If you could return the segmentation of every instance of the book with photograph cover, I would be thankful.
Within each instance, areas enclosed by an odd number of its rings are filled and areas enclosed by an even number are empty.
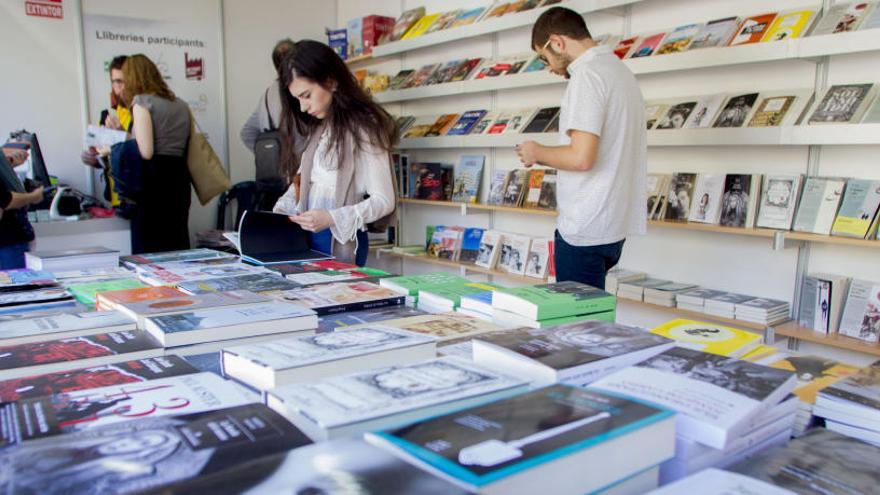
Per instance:
[[[405,69],[400,71],[393,77],[389,83],[388,90],[394,90],[401,89],[408,80],[412,77],[416,70],[410,69]]]
[[[469,227],[464,229],[462,237],[458,260],[459,261],[465,263],[475,263],[479,256],[482,238],[486,229]]]
[[[749,228],[753,226],[754,222],[756,199],[757,191],[753,190],[753,184],[756,182],[754,176],[746,174],[727,174],[725,179],[724,190],[721,202],[721,211],[719,225],[733,227],[744,227]]]
[[[647,102],[645,107],[646,125],[646,130],[653,130],[659,122],[666,114],[669,109],[670,105],[666,103],[653,103]]]
[[[280,297],[285,301],[296,303],[307,308],[311,309],[319,315],[324,315],[342,312],[364,310],[404,304],[405,297],[390,290],[376,284],[367,282],[350,282],[348,283],[334,283],[283,291]],[[379,281],[381,282],[389,279],[384,278]]]
[[[46,286],[52,286],[57,285],[55,276],[51,273],[47,271],[23,268],[19,269],[4,270],[0,271],[0,291],[12,291],[34,289]]]
[[[429,64],[421,67],[408,79],[400,87],[400,89],[406,89],[424,86],[427,81],[438,68],[440,64]]]
[[[601,377],[654,356],[675,346],[674,341],[638,328],[600,321],[585,321],[541,329],[521,328],[477,336],[473,345],[474,362],[518,376],[528,381],[535,387],[561,382],[577,386],[584,386]]]
[[[860,24],[872,9],[873,5],[871,2],[859,1],[853,2],[844,2],[836,3],[830,7],[820,20],[811,34],[811,36],[817,36],[854,31],[858,29]]]
[[[217,292],[227,292],[243,290],[258,293],[271,292],[296,288],[298,284],[279,276],[262,274],[252,274],[240,276],[217,278],[193,282],[181,282],[177,288],[189,295],[200,295]]]
[[[541,187],[545,174],[546,169],[533,168],[529,170],[529,177],[526,191],[522,206],[525,208],[537,208],[538,199],[540,198]]]
[[[728,46],[735,46],[760,42],[768,31],[770,27],[777,15],[776,13],[768,13],[749,17],[744,20],[740,26],[736,34],[730,42]]]
[[[443,12],[429,27],[423,34],[428,34],[443,30],[447,28],[457,19],[461,12],[461,9],[457,9],[451,11]]]
[[[512,113],[510,120],[504,130],[504,134],[521,133],[536,111],[532,108],[524,108]]]
[[[880,342],[880,283],[853,278],[850,284],[838,331],[842,335],[870,342]]]
[[[502,239],[499,258],[497,264],[498,269],[506,271],[511,274],[524,275],[531,239],[527,236],[511,234],[505,234]]]
[[[711,127],[712,124],[721,107],[726,100],[726,96],[722,94],[717,94],[703,97],[698,100],[697,104],[691,112],[689,117],[684,126],[686,128],[702,128]]]
[[[857,179],[848,179],[839,211],[833,225],[831,234],[836,235],[860,238],[866,238],[870,227],[880,207],[880,181]]]
[[[777,96],[764,98],[758,105],[755,112],[749,122],[747,127],[774,127],[782,125],[783,120],[797,98],[794,96]]]
[[[860,368],[839,362],[833,359],[810,355],[795,355],[786,357],[772,363],[771,367],[795,372],[798,379],[798,387],[792,392],[803,402],[811,405],[815,404],[819,392],[847,377],[858,373]]]
[[[760,207],[756,223],[756,227],[790,230],[799,198],[802,176],[772,175],[765,175],[763,181]]]
[[[481,119],[486,115],[487,111],[485,110],[473,110],[464,112],[446,134],[447,136],[462,135],[466,135],[470,133]]]
[[[455,82],[467,80],[471,77],[483,61],[483,58],[472,58],[461,63],[457,69],[452,74],[448,82]]]
[[[669,176],[662,174],[651,173],[646,176],[647,219],[651,220],[654,219],[654,214],[660,203],[661,205],[661,197],[665,198],[665,192],[668,187]]]
[[[845,179],[838,179],[819,177],[807,177],[803,185],[801,196],[793,226],[793,231],[807,232],[825,235],[829,236],[837,213],[846,183]]]
[[[657,124],[655,129],[678,129],[683,128],[693,110],[697,106],[698,102],[694,101],[689,101],[670,106],[665,115]]]
[[[718,224],[720,220],[722,202],[726,180],[726,174],[704,174],[700,173],[697,177],[696,183],[693,194],[693,199],[688,218],[689,221],[693,222],[713,224]]]
[[[478,403],[486,403],[524,391],[526,383],[456,358],[439,358],[414,364],[399,365],[325,378],[308,383],[289,384],[267,391],[266,405],[282,414],[315,441],[359,434],[380,429],[397,428],[409,423]]]
[[[194,373],[199,371],[182,358],[175,355],[168,355],[159,357],[113,363],[101,366],[23,377],[0,382],[0,402],[11,402],[67,392],[117,385],[137,383]]]
[[[490,269],[494,269],[501,251],[501,245],[503,237],[501,233],[494,231],[488,230],[483,233],[480,241],[479,250],[475,261],[475,265]]]
[[[181,263],[170,263],[154,265],[141,265],[137,267],[136,271],[140,279],[153,286],[172,285],[185,281],[193,281],[213,278],[233,276],[255,273],[267,273],[267,268],[239,262],[210,265],[194,265],[190,263],[185,262]]]
[[[332,331],[336,329],[357,325],[413,316],[424,315],[424,312],[408,306],[390,306],[381,308],[320,316],[317,333],[324,333]]]
[[[416,187],[413,197],[417,199],[437,201],[442,200],[443,193],[442,174],[442,164],[438,163],[420,163],[418,166],[418,175],[416,181]]]
[[[429,314],[382,321],[383,325],[431,336],[442,342],[473,336],[484,333],[498,331],[501,327],[493,323],[457,312],[448,312],[444,313]],[[359,328],[359,326],[353,326],[350,328]],[[464,283],[458,285],[468,285]]]
[[[865,367],[827,387],[818,392],[814,410],[818,416],[826,417],[826,424],[828,420],[845,422],[851,426],[876,432],[877,419],[880,415],[880,366],[875,363],[871,366]]]
[[[816,103],[808,120],[808,124],[843,123],[856,123],[860,121],[868,105],[873,98],[875,90],[873,82],[862,84],[851,84],[833,85],[828,88],[822,97]]]
[[[387,449],[406,461],[475,493],[591,493],[598,493],[637,473],[648,471],[651,479],[641,488],[634,488],[630,493],[642,493],[656,485],[656,473],[649,469],[674,455],[674,417],[671,412],[643,402],[604,392],[558,384],[504,399],[421,421],[394,431],[367,434],[366,440]],[[616,453],[637,445],[641,446],[639,458],[615,455],[615,462],[604,462]],[[578,466],[578,476],[561,476],[557,473],[571,473],[566,466]]]
[[[723,449],[733,440],[748,430],[752,419],[790,394],[796,386],[796,377],[792,372],[768,367],[737,359],[680,347],[675,347],[633,366],[623,369],[592,383],[589,388],[620,394],[653,403],[676,411],[676,436],[717,449]]]
[[[815,10],[802,9],[792,10],[793,11],[780,12],[763,37],[762,42],[770,42],[791,39],[800,37],[807,32],[815,19],[816,14]]]
[[[364,281],[375,281],[383,277],[392,276],[389,272],[382,270],[365,267],[357,269],[333,270],[328,270],[288,275],[287,278],[302,286],[316,285],[337,282],[353,281],[357,280]]]
[[[487,204],[492,205],[499,205],[503,204],[505,184],[508,174],[508,172],[503,170],[494,170],[490,183],[490,188],[487,199]]]
[[[694,38],[690,46],[691,50],[702,48],[726,46],[737,31],[741,23],[741,19],[737,17],[729,17],[709,21]]]
[[[640,38],[638,36],[634,36],[619,41],[614,48],[613,52],[618,58],[622,59],[627,58],[627,56],[633,49]]]
[[[499,113],[495,112],[489,112],[481,118],[469,133],[473,135],[488,134],[488,132],[491,128],[492,125],[499,115]]]
[[[443,136],[450,130],[457,120],[460,114],[442,114],[425,134],[426,137]]]
[[[759,93],[750,93],[732,96],[728,99],[719,113],[712,127],[719,128],[737,128],[741,127],[746,123],[749,116],[759,97]]]
[[[426,251],[427,256],[451,260],[455,259],[458,247],[463,233],[463,228],[439,226],[432,234],[431,240]]]
[[[702,30],[705,25],[697,23],[698,24],[690,24],[679,26],[667,35],[660,46],[656,51],[657,55],[683,52],[688,50],[694,39]]]
[[[651,56],[660,46],[666,35],[666,33],[664,32],[654,34],[645,36],[639,39],[638,47],[630,54],[628,58],[638,58]]]
[[[674,173],[671,178],[667,193],[664,219],[670,221],[686,221],[689,217],[697,174],[691,173]]]
[[[73,391],[61,392],[46,396],[25,399],[0,405],[0,416],[11,419],[0,435],[0,447],[7,447],[53,436],[87,430],[107,425],[152,417],[186,414],[237,406],[254,402],[252,394],[246,394],[242,388],[212,372],[203,372],[156,379],[141,383],[127,383]]]
[[[392,30],[388,35],[388,40],[382,39],[379,44],[383,44],[390,41],[399,41],[415,23],[425,15],[425,7],[418,7],[403,12],[396,22]]]
[[[524,133],[540,133],[547,132],[546,130],[552,120],[558,116],[561,107],[544,107],[535,112],[531,119],[521,132]]]
[[[539,209],[555,210],[557,206],[556,196],[557,184],[557,171],[554,169],[545,170],[536,207]]]
[[[526,190],[530,171],[527,169],[516,169],[508,172],[504,187],[502,202],[502,206],[516,207],[520,207]]]
[[[682,347],[686,347],[708,353],[731,357],[739,357],[747,353],[762,343],[763,339],[759,334],[731,327],[705,322],[701,322],[682,319],[676,319],[654,328],[650,332],[678,341]]]
[[[106,492],[129,493],[160,489],[167,484],[198,476],[221,472],[240,463],[264,456],[287,451],[311,443],[305,436],[282,417],[262,404],[249,404],[225,409],[175,416],[152,417],[130,422],[112,424],[61,436],[31,441],[0,453],[3,471],[0,489],[9,493],[93,493]],[[125,469],[124,476],[120,475],[121,466],[135,467],[139,469]]]
[[[416,118],[402,136],[405,138],[411,138],[424,137],[431,129],[436,122],[437,117],[431,116],[421,116]]]
[[[487,6],[475,7],[477,8],[462,9],[453,22],[447,28],[451,28],[468,25],[472,24],[478,20],[485,12],[488,7]]]
[[[552,239],[546,238],[533,238],[529,251],[524,274],[529,277],[540,279],[545,279],[547,276],[547,271],[550,254],[549,244]]]
[[[485,155],[462,155],[454,170],[454,180],[452,196],[452,201],[470,203],[476,203],[479,196],[479,190],[482,177],[485,158]]]
[[[0,347],[0,380],[6,380],[38,374],[102,365],[123,359],[132,360],[160,356],[164,353],[162,345],[146,332],[136,330],[132,331],[114,332],[72,338],[22,344],[11,346]]]

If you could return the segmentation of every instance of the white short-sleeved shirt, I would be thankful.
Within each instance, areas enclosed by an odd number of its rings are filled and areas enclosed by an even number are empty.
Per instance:
[[[608,46],[597,46],[586,51],[568,66],[570,78],[561,105],[559,128],[561,144],[566,145],[570,142],[568,131],[585,131],[599,136],[599,145],[593,168],[584,172],[558,170],[557,199],[559,214],[557,229],[567,243],[578,246],[593,246],[617,242],[631,235],[644,234],[646,230],[646,212],[647,138],[642,94],[634,75],[612,52]]]

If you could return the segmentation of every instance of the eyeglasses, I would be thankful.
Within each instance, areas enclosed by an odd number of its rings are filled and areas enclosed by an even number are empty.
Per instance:
[[[540,52],[546,50],[549,45],[550,45],[551,41],[552,40],[548,38],[547,42],[543,45],[539,51],[538,59],[542,61],[545,65],[549,65],[549,62],[546,57],[542,54],[540,54]]]

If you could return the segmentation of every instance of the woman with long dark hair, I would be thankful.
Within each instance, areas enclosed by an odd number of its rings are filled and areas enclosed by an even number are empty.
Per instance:
[[[328,46],[316,41],[302,40],[284,59],[281,70],[281,85],[288,90],[282,102],[282,165],[290,186],[275,206],[274,211],[289,214],[291,219],[312,234],[312,248],[330,253],[340,260],[365,265],[368,249],[367,229],[382,231],[394,221],[396,200],[390,153],[397,142],[397,130],[393,118],[374,101],[360,86],[341,58]],[[307,145],[301,157],[297,157],[294,142],[296,131],[307,138]]]

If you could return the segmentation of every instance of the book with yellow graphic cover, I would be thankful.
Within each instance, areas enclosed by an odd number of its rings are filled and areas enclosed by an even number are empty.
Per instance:
[[[760,42],[777,41],[801,37],[808,30],[815,18],[816,11],[812,10],[792,10],[794,11],[783,12],[778,15]]]
[[[748,331],[711,323],[679,319],[675,319],[651,330],[651,332],[677,341],[681,347],[686,347],[713,354],[738,358],[746,354],[762,343],[763,339],[761,335]]]
[[[439,19],[442,13],[437,13],[429,14],[422,17],[401,37],[401,40],[414,38],[420,36],[426,32],[434,22]]]
[[[792,356],[771,364],[771,367],[795,372],[798,380],[798,385],[793,392],[800,400],[808,404],[815,404],[818,393],[827,387],[846,377],[857,373],[860,368],[830,359],[809,355],[807,356]]]

